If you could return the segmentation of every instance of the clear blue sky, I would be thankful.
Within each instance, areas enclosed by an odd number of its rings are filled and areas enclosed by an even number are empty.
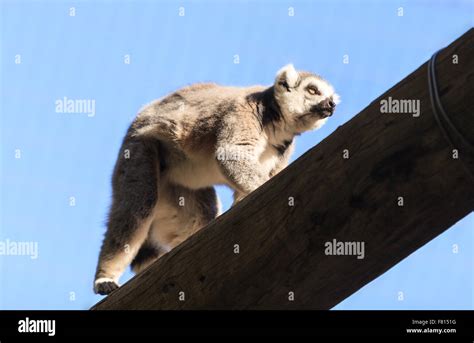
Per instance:
[[[427,60],[433,52],[457,38],[473,25],[473,1],[272,1],[268,0],[254,3],[249,1],[181,1],[177,2],[127,1],[2,1],[1,36],[1,157],[0,240],[38,242],[38,259],[27,256],[0,256],[0,309],[87,309],[102,297],[92,294],[93,278],[111,194],[110,177],[120,142],[127,127],[141,106],[184,85],[199,81],[211,81],[232,85],[271,84],[277,69],[291,61],[298,68],[317,72],[332,82],[343,99],[336,114],[322,129],[299,137],[295,159],[360,111],[371,101]],[[474,309],[474,217],[472,213],[440,236],[338,305],[335,309]],[[96,115],[55,113],[55,100],[64,98],[96,100]],[[226,208],[230,203],[230,192],[220,186],[219,193]],[[185,16],[179,16],[179,6],[184,6]],[[349,55],[349,64],[342,63],[344,54]],[[288,7],[294,7],[294,16],[288,16]],[[123,63],[126,54],[132,59],[130,64]],[[70,16],[69,7],[75,7],[75,16]],[[16,149],[21,150],[21,158],[15,158]],[[403,16],[397,16],[399,7],[403,7]],[[75,197],[75,206],[70,206],[70,197]],[[235,55],[239,55],[240,64],[235,64]],[[453,253],[453,245],[457,245],[459,252]],[[403,292],[403,300],[399,300],[399,292]],[[122,281],[132,276],[128,272]]]

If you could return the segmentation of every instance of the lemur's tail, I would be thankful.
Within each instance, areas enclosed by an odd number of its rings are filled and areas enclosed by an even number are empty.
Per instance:
[[[118,287],[118,279],[130,263],[134,261],[136,267],[144,263],[145,256],[149,257],[152,252],[145,247],[143,251],[141,249],[147,238],[153,218],[153,211],[158,200],[158,187],[161,174],[164,166],[160,161],[160,144],[155,141],[132,137],[129,132],[123,142],[115,167],[112,180],[113,192],[113,199],[107,224],[107,231],[101,249],[94,285],[94,292],[106,295]]]

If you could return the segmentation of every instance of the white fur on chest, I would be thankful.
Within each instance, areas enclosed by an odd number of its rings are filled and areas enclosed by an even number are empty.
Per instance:
[[[264,149],[259,158],[259,162],[262,173],[268,175],[276,166],[280,158],[279,154],[275,148],[269,143],[267,143]]]
[[[208,158],[201,158],[187,159],[172,167],[169,173],[170,180],[175,183],[191,189],[198,189],[220,184],[227,183],[216,161],[212,156]]]
[[[168,173],[168,178],[174,183],[192,189],[198,189],[219,184],[230,184],[222,172],[222,171],[215,156],[193,156],[179,162],[171,167]],[[247,153],[240,153],[235,155],[223,156],[223,158],[246,158],[256,163],[255,167],[262,175],[269,175],[271,171],[275,168],[280,159],[280,155],[273,145],[266,140],[262,140],[253,152],[253,156],[249,157]]]

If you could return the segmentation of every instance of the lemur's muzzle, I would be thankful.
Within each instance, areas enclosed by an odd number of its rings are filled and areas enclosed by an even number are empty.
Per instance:
[[[330,98],[326,98],[318,104],[312,107],[311,112],[319,114],[322,118],[326,118],[331,116],[334,112],[334,110],[336,106],[335,102]]]

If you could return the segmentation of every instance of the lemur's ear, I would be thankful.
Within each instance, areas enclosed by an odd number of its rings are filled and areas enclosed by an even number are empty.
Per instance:
[[[296,86],[298,82],[299,78],[299,75],[292,64],[288,64],[282,68],[277,72],[276,79],[275,83],[278,84],[283,85],[288,88],[292,88]]]

